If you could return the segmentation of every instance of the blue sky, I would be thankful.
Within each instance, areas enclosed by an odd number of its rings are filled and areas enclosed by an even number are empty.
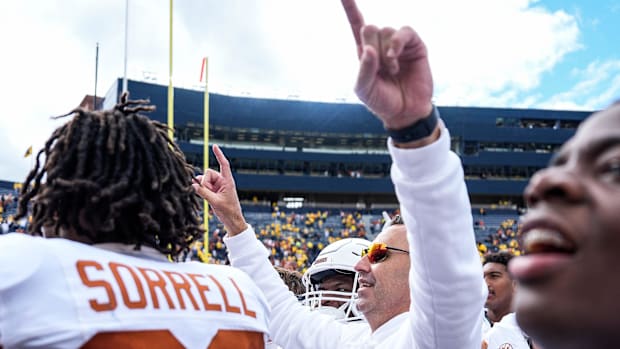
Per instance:
[[[586,108],[603,108],[615,99],[620,99],[620,91],[617,78],[620,72],[618,65],[620,61],[620,51],[617,44],[620,33],[620,1],[603,0],[599,1],[581,1],[547,0],[539,2],[543,7],[554,11],[563,10],[576,17],[579,28],[579,41],[581,48],[567,55],[552,69],[544,74],[538,89],[543,97],[547,99],[567,91],[567,86],[576,86],[583,81],[600,75],[600,79],[590,91],[583,95],[572,95],[576,107],[582,106]],[[613,99],[602,100],[598,103],[588,103],[588,99],[594,99],[598,95],[605,95],[614,84],[614,78],[616,87]]]
[[[546,0],[358,0],[368,23],[398,27],[408,24],[418,31],[428,45],[435,84],[435,101],[440,105],[587,110],[602,109],[620,96],[620,49],[617,44],[620,33],[620,0],[574,1]],[[354,44],[339,0],[176,0],[174,7],[174,80],[176,87],[199,88],[200,63],[204,55],[210,56],[209,84],[211,92],[258,97],[357,102],[352,90],[357,68]],[[0,44],[3,48],[0,58],[0,93],[3,111],[0,115],[0,139],[4,140],[0,153],[0,179],[18,181],[24,179],[31,162],[21,156],[31,144],[37,150],[60,122],[50,120],[49,116],[64,114],[94,90],[94,59],[96,42],[100,44],[98,94],[103,96],[114,80],[123,75],[125,0],[0,1]],[[168,85],[168,0],[129,0],[129,24],[128,77]]]

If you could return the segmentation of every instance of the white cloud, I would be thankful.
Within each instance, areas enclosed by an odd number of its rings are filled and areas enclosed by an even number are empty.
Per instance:
[[[349,27],[339,2],[334,0],[205,0],[191,2],[175,1],[174,32],[174,85],[197,85],[202,57],[207,54],[210,59],[209,85],[212,91],[237,92],[247,91],[256,96],[277,96],[298,95],[302,98],[334,100],[343,96],[353,100],[352,86],[356,75],[357,61]],[[436,100],[441,104],[492,106],[520,105],[523,93],[529,95],[539,86],[542,74],[549,71],[568,54],[580,48],[579,29],[575,17],[562,11],[550,12],[534,1],[522,0],[439,0],[429,1],[383,0],[358,0],[368,23],[393,26],[412,25],[428,43],[436,85]],[[99,78],[98,93],[103,95],[114,79],[123,73],[124,23],[125,1],[67,0],[44,1],[25,0],[0,2],[0,31],[12,34],[1,41],[0,72],[3,82],[0,93],[3,97],[0,137],[4,141],[0,156],[0,179],[23,180],[31,162],[21,156],[31,143],[38,149],[58,122],[49,121],[48,116],[61,114],[76,106],[86,94],[93,93],[95,43],[100,42]],[[159,83],[168,84],[168,0],[132,0],[130,6],[129,53],[128,77],[141,80],[146,71],[157,75]],[[531,102],[541,99],[529,96]]]
[[[431,51],[434,74],[437,81],[436,97],[440,104],[478,105],[485,106],[508,106],[518,101],[519,92],[531,91],[539,86],[541,75],[549,71],[567,54],[580,48],[578,27],[574,18],[562,11],[548,12],[539,7],[532,7],[524,1],[474,1],[473,9],[457,9],[453,12],[465,18],[473,18],[470,24],[452,17],[454,28],[440,33],[438,37],[432,37],[429,46],[437,51]],[[472,12],[484,7],[491,7],[486,10],[494,15],[486,16],[474,16]],[[468,5],[472,2],[462,2]]]
[[[604,61],[597,61],[590,63],[585,69],[574,69],[572,74],[578,81],[575,85],[568,90],[550,97],[547,100],[539,102],[537,106],[542,108],[572,110],[592,110],[601,109],[609,105],[620,97],[620,60],[608,60]]]

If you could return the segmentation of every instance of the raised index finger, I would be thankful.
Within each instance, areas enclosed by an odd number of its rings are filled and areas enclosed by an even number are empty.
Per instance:
[[[213,145],[212,149],[219,164],[220,169],[220,173],[223,177],[228,178],[232,178],[232,175],[229,163],[222,151],[219,147],[218,145]]]
[[[364,21],[362,13],[359,10],[356,4],[355,0],[341,0],[344,9],[351,27],[356,43],[358,53],[358,57],[360,57],[362,53],[361,29],[364,25]]]

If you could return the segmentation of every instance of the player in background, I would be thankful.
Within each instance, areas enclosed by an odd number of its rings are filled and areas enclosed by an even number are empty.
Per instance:
[[[500,252],[487,254],[484,259],[483,264],[483,274],[485,282],[488,288],[488,295],[485,304],[485,318],[483,324],[483,335],[489,330],[506,315],[513,312],[512,307],[513,298],[516,287],[516,281],[514,281],[508,271],[508,263],[514,257],[510,252],[502,251]]]
[[[485,320],[484,324],[488,324],[487,330],[483,330],[483,334],[482,349],[500,349],[507,345],[511,345],[513,349],[529,349],[533,348],[533,344],[529,336],[520,329],[516,321],[516,317],[513,311],[513,299],[517,291],[516,282],[511,276],[508,271],[508,264],[514,256],[508,251],[486,254],[483,264],[484,279],[488,287],[489,294],[485,303]]]
[[[303,276],[303,281],[306,291],[301,299],[302,303],[319,312],[330,315],[336,319],[344,321],[356,321],[365,319],[355,306],[358,283],[358,273],[354,268],[361,257],[360,252],[371,244],[368,240],[357,238],[347,238],[335,242],[327,246],[321,251]]]

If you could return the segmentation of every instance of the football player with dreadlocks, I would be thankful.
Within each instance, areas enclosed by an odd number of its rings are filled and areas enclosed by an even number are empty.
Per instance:
[[[35,166],[24,182],[17,219],[24,217],[32,210],[32,221],[28,228],[30,234],[7,234],[0,238],[0,347],[7,348],[186,348],[254,348],[263,346],[267,331],[268,307],[263,295],[245,273],[233,268],[199,263],[170,263],[168,255],[174,259],[202,234],[199,216],[200,203],[191,186],[194,170],[186,161],[181,151],[168,135],[168,127],[141,114],[155,109],[144,100],[128,101],[126,93],[114,110],[93,111],[78,108],[67,115],[70,119],[55,131],[38,153]]]

